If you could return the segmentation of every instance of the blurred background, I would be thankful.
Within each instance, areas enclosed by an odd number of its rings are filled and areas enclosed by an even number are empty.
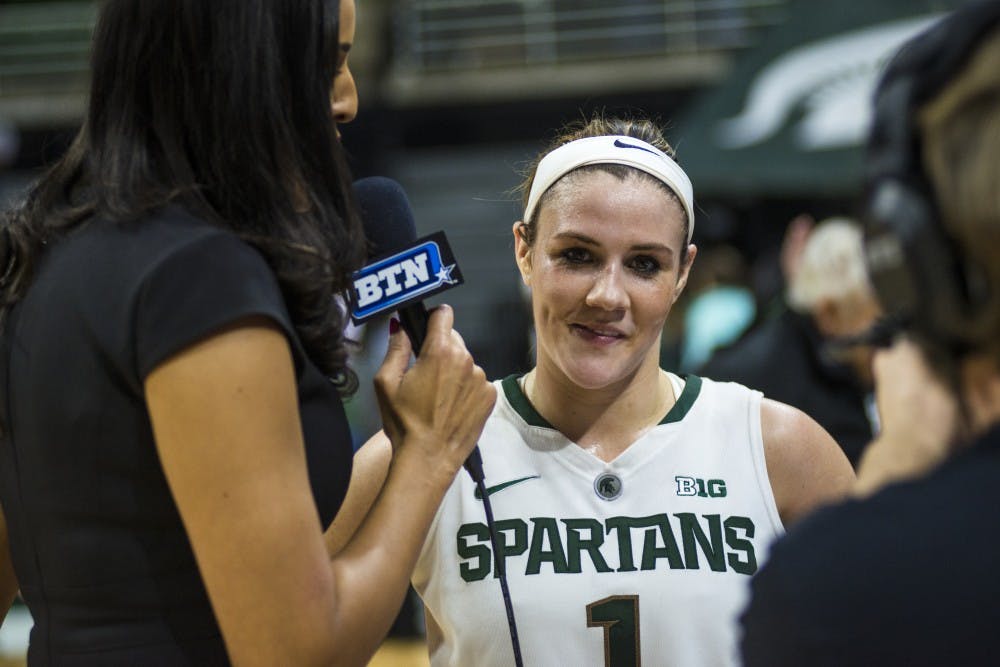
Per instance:
[[[400,181],[410,196],[420,234],[445,229],[467,281],[444,297],[456,308],[457,325],[481,366],[494,378],[527,369],[531,364],[530,317],[512,259],[511,223],[521,214],[516,188],[523,169],[563,123],[598,112],[645,114],[660,119],[694,185],[697,210],[694,242],[701,248],[687,294],[666,327],[663,366],[689,371],[763,319],[784,288],[779,254],[791,221],[857,213],[863,143],[869,120],[869,97],[881,66],[902,41],[956,4],[958,0],[622,0],[358,0],[358,28],[350,63],[361,93],[359,119],[342,130],[356,176],[385,175]],[[35,176],[64,151],[81,122],[87,89],[89,40],[100,2],[8,0],[0,5],[0,208],[13,204]],[[356,365],[362,378],[380,362],[386,336],[384,322],[357,331]],[[358,443],[379,427],[370,394],[362,390],[348,406]],[[0,632],[0,652],[18,652],[19,636],[31,624],[14,618]],[[721,286],[731,288],[725,309],[692,307],[700,293]],[[397,634],[419,633],[419,615],[414,608],[402,614]]]

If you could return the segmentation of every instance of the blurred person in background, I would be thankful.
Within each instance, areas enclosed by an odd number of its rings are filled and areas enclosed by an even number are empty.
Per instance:
[[[683,305],[683,325],[679,345],[678,370],[683,373],[692,372],[700,368],[716,349],[727,346],[740,337],[755,320],[757,313],[756,301],[748,281],[748,267],[739,250],[733,245],[721,243],[704,248],[699,247],[699,260],[692,268],[687,291],[688,298]]]
[[[996,573],[1000,516],[1000,109],[1000,1],[968,3],[906,44],[889,64],[875,95],[875,114],[867,159],[866,256],[880,302],[904,327],[891,346],[875,355],[874,372],[881,431],[864,453],[858,473],[859,499],[814,514],[775,545],[771,558],[753,580],[753,599],[744,617],[743,655],[748,666],[898,665],[921,666],[996,664],[1000,648],[1000,578]]]
[[[489,494],[497,521],[525,665],[673,664],[727,665],[736,663],[736,614],[744,603],[748,581],[785,525],[846,493],[855,478],[849,464],[828,434],[800,410],[763,398],[748,388],[660,369],[660,339],[664,324],[685,285],[698,248],[691,244],[694,205],[691,185],[658,127],[650,121],[599,117],[567,128],[537,159],[525,184],[524,219],[513,224],[515,261],[531,295],[537,362],[529,372],[494,382],[500,397],[480,440]],[[414,585],[425,601],[430,659],[433,665],[510,665],[514,660],[482,502],[469,478],[458,476],[438,512],[414,574]],[[389,442],[377,436],[359,451],[343,518],[363,514],[383,478],[391,451]]]
[[[865,271],[861,226],[848,218],[830,218],[803,232],[802,225],[791,225],[782,258],[787,284],[785,299],[787,309],[765,320],[732,346],[719,350],[698,372],[712,378],[738,382],[761,390],[765,396],[793,405],[812,417],[832,435],[855,467],[878,426],[871,394],[871,346],[841,346],[837,341],[863,333],[881,313]]]
[[[341,401],[358,383],[347,363],[343,313],[330,305],[364,258],[364,241],[335,125],[353,119],[358,101],[346,58],[354,37],[354,0],[237,0],[190,2],[112,0],[103,4],[94,34],[91,90],[86,120],[70,150],[31,190],[24,205],[5,217],[0,234],[0,372],[2,379],[0,470],[0,599],[5,613],[19,587],[34,620],[27,659],[33,664],[240,665],[362,664],[372,655],[399,609],[420,546],[440,499],[476,440],[496,395],[454,331],[447,306],[432,314],[424,352],[409,372],[409,340],[397,331],[376,381],[385,428],[395,451],[382,494],[348,543],[324,533],[345,497],[352,466],[351,438]]]

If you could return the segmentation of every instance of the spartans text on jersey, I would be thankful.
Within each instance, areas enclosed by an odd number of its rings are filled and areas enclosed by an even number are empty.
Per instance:
[[[753,540],[756,527],[750,518],[742,516],[723,517],[718,514],[696,515],[692,513],[663,514],[644,517],[609,517],[602,521],[594,518],[557,519],[545,517],[496,521],[500,558],[506,570],[510,572],[511,561],[527,575],[537,575],[545,568],[557,574],[582,573],[584,568],[597,573],[626,572],[639,570],[678,569],[696,570],[706,567],[712,571],[752,575],[758,567]],[[483,523],[466,523],[459,528],[456,535],[461,577],[471,583],[486,578],[494,570],[488,527]]]

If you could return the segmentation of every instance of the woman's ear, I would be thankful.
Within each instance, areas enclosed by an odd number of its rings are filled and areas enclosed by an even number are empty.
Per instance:
[[[691,268],[697,253],[697,247],[693,244],[689,244],[687,248],[687,257],[685,262],[680,268],[677,284],[677,288],[674,293],[673,303],[675,303],[685,288],[689,278]]]
[[[515,260],[519,269],[524,284],[530,287],[531,263],[531,247],[525,239],[526,229],[526,224],[522,221],[516,221],[512,227],[512,231],[514,238],[514,244]]]

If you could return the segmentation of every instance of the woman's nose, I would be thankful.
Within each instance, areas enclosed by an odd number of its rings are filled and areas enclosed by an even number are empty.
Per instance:
[[[358,109],[358,95],[356,85],[350,70],[345,68],[336,78],[334,86],[332,108],[334,119],[339,125],[351,122],[356,117]]]
[[[628,304],[628,296],[624,285],[621,267],[610,266],[603,269],[596,277],[587,295],[586,300],[587,305],[607,310],[624,309]]]

